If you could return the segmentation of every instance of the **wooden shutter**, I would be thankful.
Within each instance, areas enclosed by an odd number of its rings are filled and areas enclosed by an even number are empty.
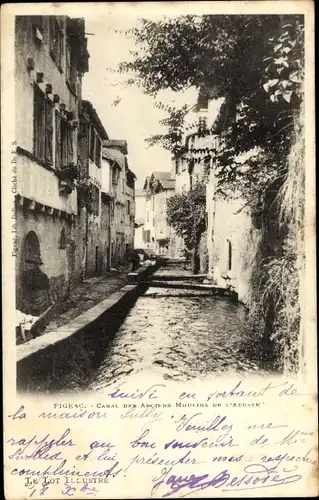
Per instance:
[[[53,104],[50,100],[46,99],[45,102],[45,158],[48,163],[53,164]]]
[[[62,154],[61,152],[62,165],[64,166],[68,164],[68,129],[67,122],[65,119],[61,119],[61,138]]]
[[[57,169],[61,169],[62,163],[62,151],[61,130],[61,119],[60,115],[57,110],[55,113],[55,168]]]
[[[67,130],[67,138],[68,156],[68,163],[72,163],[73,161],[73,132],[69,124],[68,123]]]
[[[50,53],[53,59],[54,58],[55,59],[56,38],[56,27],[55,20],[54,16],[50,16]]]
[[[45,98],[44,94],[36,84],[34,87],[34,153],[37,158],[45,162],[45,139],[46,135],[45,124]]]
[[[99,137],[97,136],[96,135],[95,153],[96,159],[95,157],[95,162],[98,167],[102,166],[101,165],[101,142]]]
[[[66,47],[66,80],[71,83],[71,48],[69,44],[67,42]]]
[[[94,161],[95,153],[95,132],[93,127],[91,124],[90,131],[90,155],[89,155],[91,160]]]

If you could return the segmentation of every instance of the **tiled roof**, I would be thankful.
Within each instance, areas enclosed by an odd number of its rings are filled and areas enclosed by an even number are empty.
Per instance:
[[[175,189],[175,180],[171,177],[171,173],[169,172],[153,172],[152,176],[156,179],[159,180],[164,190],[165,189]]]
[[[125,168],[125,158],[123,154],[119,151],[118,150],[109,148],[103,147],[102,152],[102,157],[108,160],[114,161],[120,168],[124,170]]]
[[[108,148],[115,148],[120,150],[123,154],[127,155],[128,153],[127,141],[125,140],[118,140],[112,139],[114,140],[108,140],[104,141],[104,146]]]
[[[165,180],[161,180],[160,182],[164,190],[165,189],[175,189],[175,180],[173,179],[169,179]]]
[[[160,180],[171,180],[171,173],[166,171],[157,171],[152,173],[152,175],[156,178]]]

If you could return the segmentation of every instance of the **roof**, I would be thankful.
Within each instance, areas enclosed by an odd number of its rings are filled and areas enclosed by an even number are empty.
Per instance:
[[[173,179],[170,172],[153,172],[152,176],[156,179],[159,180],[164,190],[165,189],[175,189],[175,179]]]
[[[168,190],[170,189],[174,190],[175,188],[175,180],[173,179],[167,179],[169,180],[164,180],[160,181],[162,186],[164,190]]]
[[[148,190],[147,189],[150,184],[153,184],[153,180],[155,180],[159,182],[163,189],[164,190],[170,190],[170,189],[174,190],[175,188],[175,179],[173,178],[172,177],[170,172],[164,172],[156,171],[151,174],[151,176],[146,178],[144,185],[144,190]]]
[[[103,141],[108,139],[108,135],[96,111],[91,102],[84,100],[82,100],[82,107],[89,115],[96,128],[100,135]]]
[[[108,160],[110,160],[114,162],[118,165],[120,169],[125,169],[125,156],[119,151],[118,150],[109,148],[103,147],[102,152],[102,157]]]
[[[110,140],[107,138],[108,140],[105,141],[104,146],[108,148],[115,148],[120,150],[123,154],[127,155],[128,153],[127,141],[125,140],[114,140],[116,139]]]

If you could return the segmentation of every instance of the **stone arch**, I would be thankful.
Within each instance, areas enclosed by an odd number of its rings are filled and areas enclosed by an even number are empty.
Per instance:
[[[40,267],[43,263],[41,256],[40,243],[39,239],[35,231],[29,231],[25,237],[23,248],[23,263],[24,269],[21,276],[22,293],[21,300],[21,304],[19,308],[22,312],[35,316],[39,316],[47,309],[49,302],[49,292],[50,284],[48,276],[40,270]]]
[[[38,237],[34,230],[30,230],[25,237],[24,245],[23,260],[26,268],[30,264],[43,264],[41,257],[40,242]]]

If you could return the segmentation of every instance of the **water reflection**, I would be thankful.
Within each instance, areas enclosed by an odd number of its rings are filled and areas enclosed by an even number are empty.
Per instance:
[[[121,381],[131,375],[142,371],[155,372],[167,379],[183,381],[193,378],[202,378],[213,373],[263,371],[262,362],[253,353],[254,337],[247,327],[245,308],[226,299],[213,298],[208,292],[176,290],[167,288],[149,288],[145,294],[137,300],[105,353],[105,357],[89,389],[100,389],[112,383]]]

